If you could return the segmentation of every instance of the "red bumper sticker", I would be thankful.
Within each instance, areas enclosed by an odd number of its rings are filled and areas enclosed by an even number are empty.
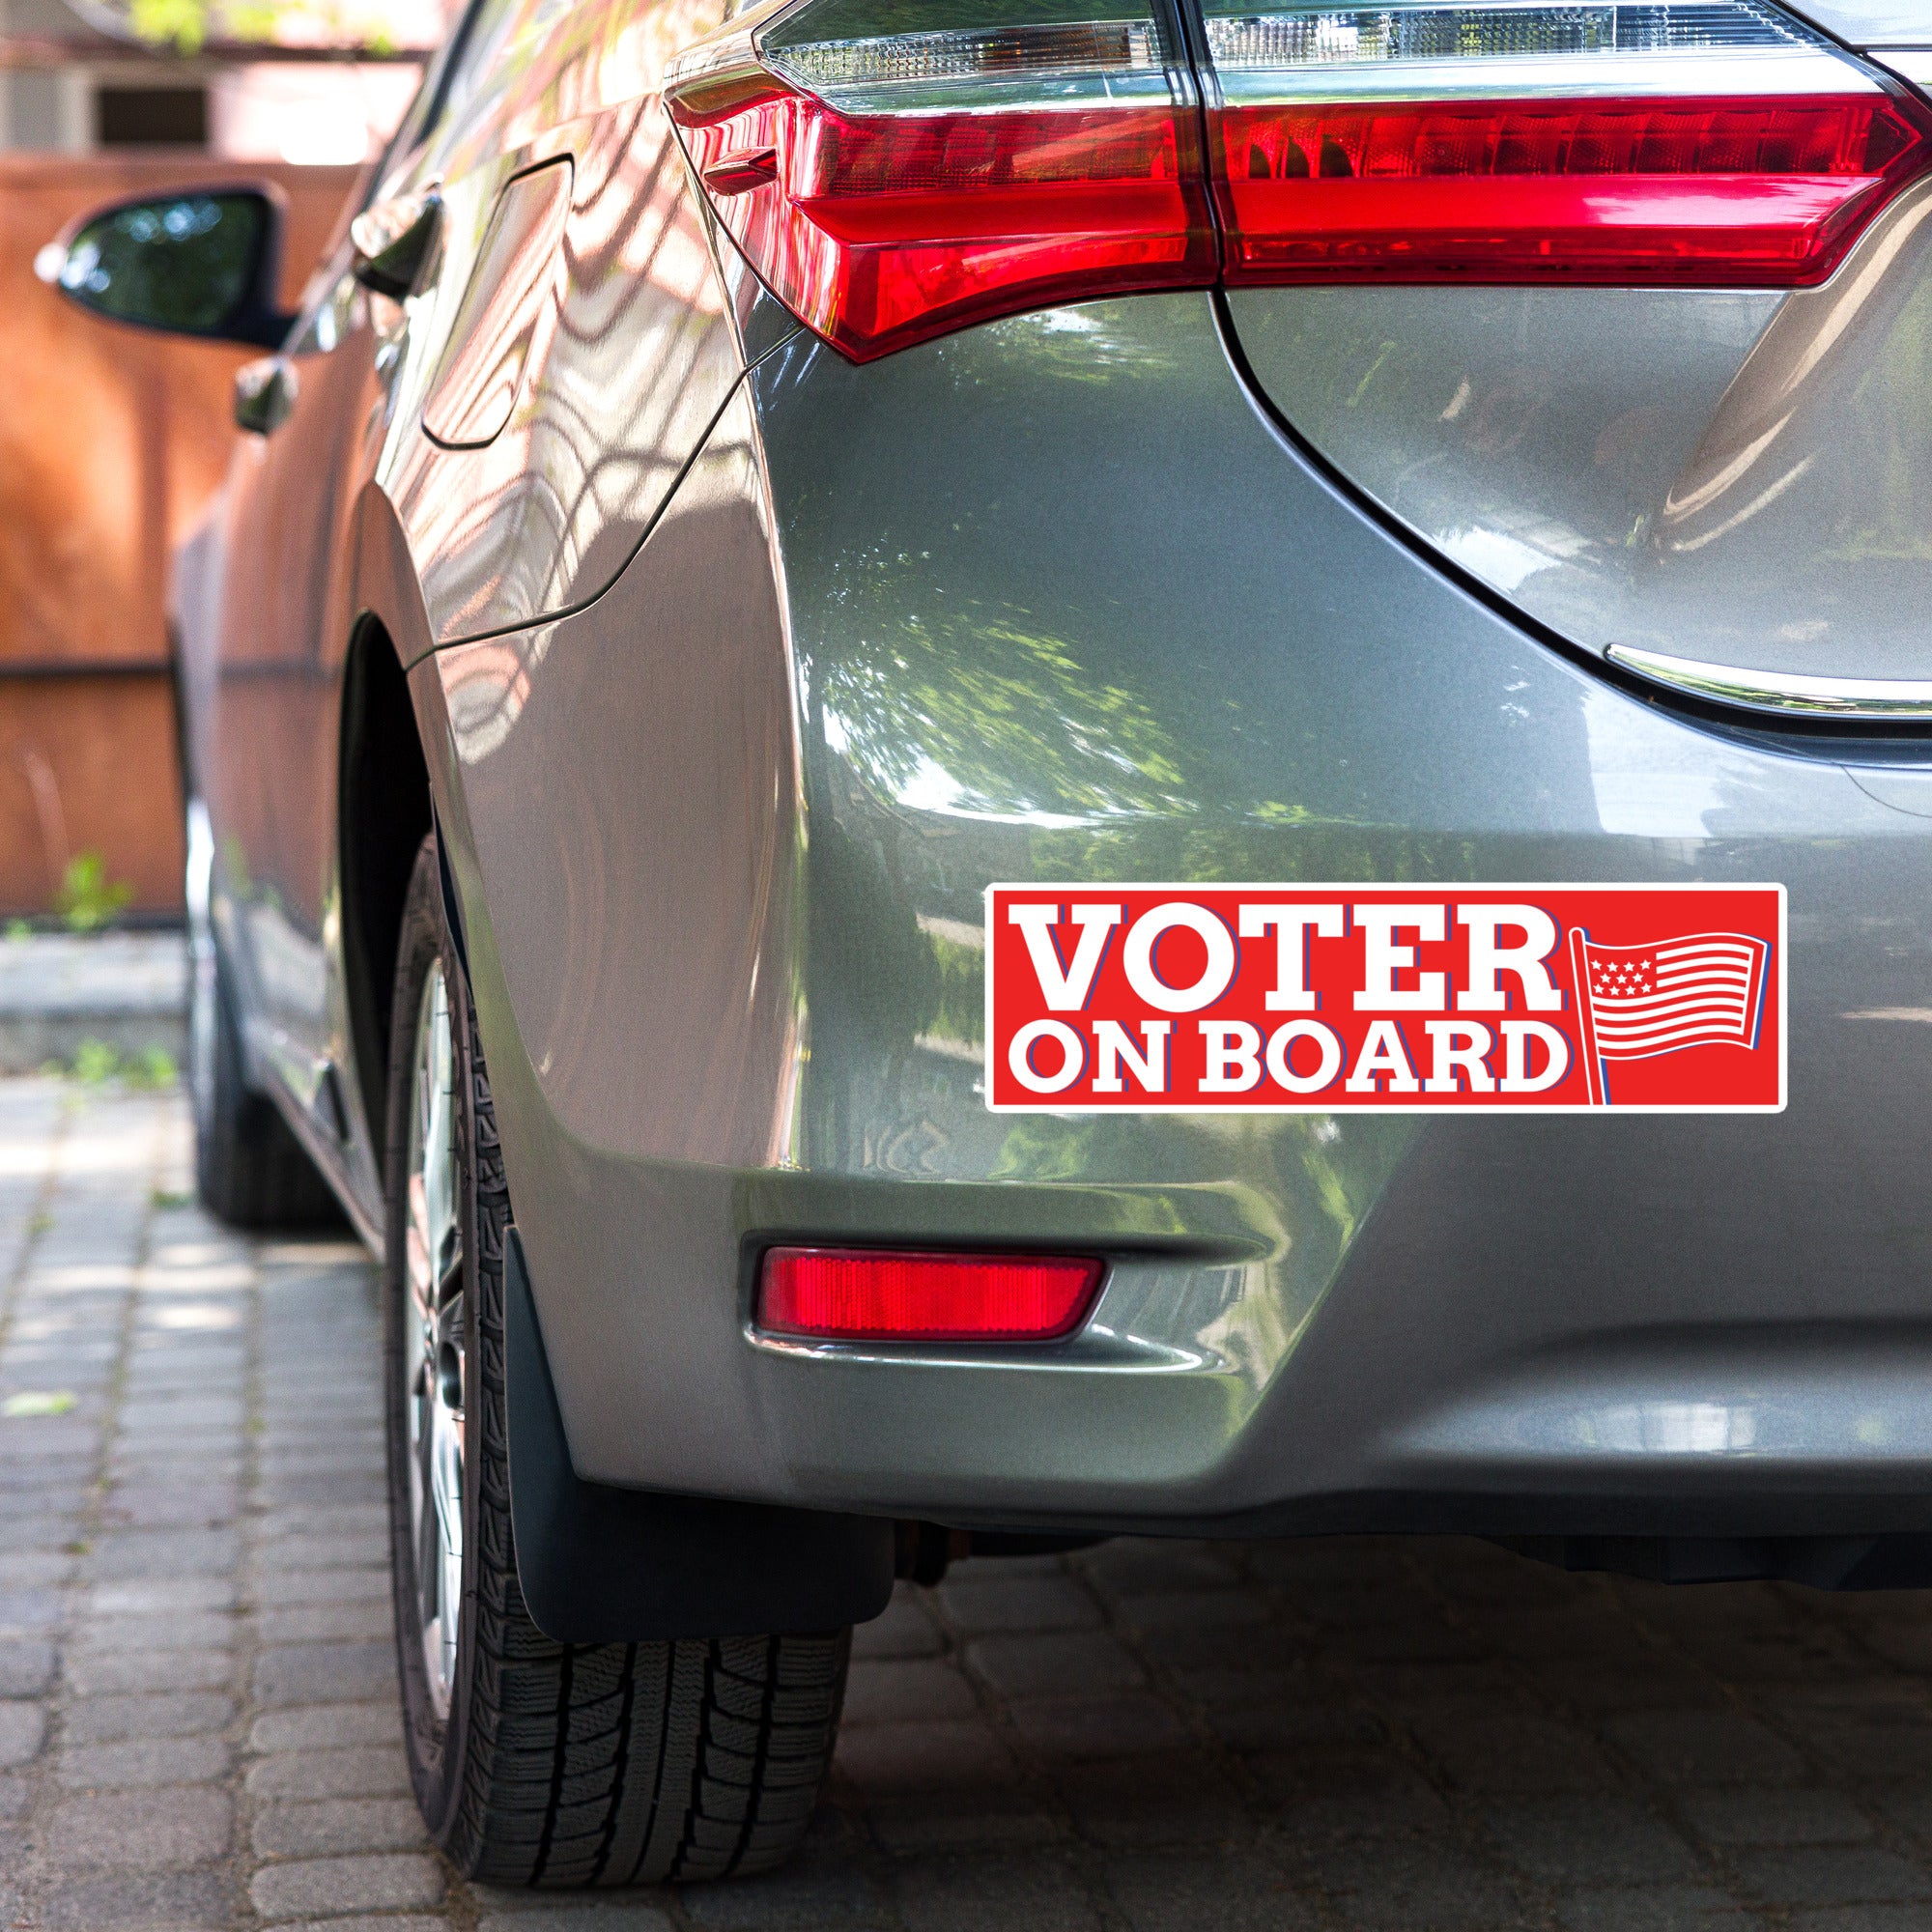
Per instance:
[[[996,1112],[1153,1111],[1780,1111],[1785,1101],[1784,889],[1780,886],[1038,886],[987,889],[987,1101]]]

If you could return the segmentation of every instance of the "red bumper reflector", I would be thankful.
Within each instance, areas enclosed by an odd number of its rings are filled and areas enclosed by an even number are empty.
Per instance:
[[[838,1340],[975,1342],[1051,1340],[1070,1334],[1087,1316],[1100,1279],[1103,1264],[1093,1258],[790,1248],[775,1248],[763,1258],[756,1325],[773,1334]]]
[[[1926,137],[1889,96],[1497,101],[1230,107],[1215,117],[1217,191],[1227,239],[1226,275],[1230,283],[1439,279],[1794,286],[1823,280],[1887,191],[1925,165]]]

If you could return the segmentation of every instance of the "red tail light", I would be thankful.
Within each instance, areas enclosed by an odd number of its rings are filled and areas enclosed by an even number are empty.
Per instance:
[[[803,321],[856,361],[1021,309],[1120,293],[1229,284],[1377,279],[1796,286],[1822,281],[1883,204],[1932,159],[1932,116],[1765,0],[1607,0],[1559,6],[1399,0],[1373,9],[1245,11],[1244,0],[1203,0],[1205,115],[1194,75],[1154,16],[1010,24],[958,27],[966,0],[808,0],[761,10],[673,62],[666,98],[715,211],[761,278]]]
[[[913,114],[849,114],[775,81],[749,99],[735,87],[715,104],[703,87],[673,94],[670,107],[719,215],[766,283],[809,327],[859,361],[996,316],[1103,293],[1211,285],[1219,269],[1194,116],[1166,105],[1060,109],[1024,108]]]
[[[1071,1333],[1087,1315],[1103,1268],[1095,1259],[777,1247],[764,1257],[756,1321],[765,1333],[805,1338],[873,1341],[981,1342],[1052,1340]]]
[[[1479,101],[1229,108],[1218,117],[1216,193],[1227,240],[1226,278],[1232,283],[1437,278],[1788,286],[1825,277],[1888,185],[1923,166],[1923,135],[1889,97]]]

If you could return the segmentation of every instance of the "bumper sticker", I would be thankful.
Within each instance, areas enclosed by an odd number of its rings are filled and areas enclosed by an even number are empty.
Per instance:
[[[995,885],[986,892],[986,1095],[993,1111],[1518,1112],[1776,1112],[1786,1103],[1785,897],[1783,886],[1051,885]]]

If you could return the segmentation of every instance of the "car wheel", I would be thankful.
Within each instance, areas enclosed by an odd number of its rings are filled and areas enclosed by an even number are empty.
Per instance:
[[[581,1645],[554,1643],[531,1622],[519,1585],[510,1509],[504,1374],[503,1253],[510,1209],[488,1082],[460,960],[447,933],[434,837],[419,852],[405,911],[394,991],[386,1145],[389,1154],[385,1285],[389,1472],[396,1622],[407,1743],[416,1798],[432,1833],[460,1872],[497,1884],[576,1886],[699,1879],[766,1869],[784,1860],[805,1833],[836,1736],[850,1633]]]
[[[197,801],[189,807],[187,894],[190,943],[187,1079],[195,1135],[197,1189],[202,1203],[218,1218],[241,1229],[307,1228],[337,1222],[341,1212],[323,1178],[270,1099],[248,1087],[234,991],[214,940],[208,903],[213,841],[205,809]]]

